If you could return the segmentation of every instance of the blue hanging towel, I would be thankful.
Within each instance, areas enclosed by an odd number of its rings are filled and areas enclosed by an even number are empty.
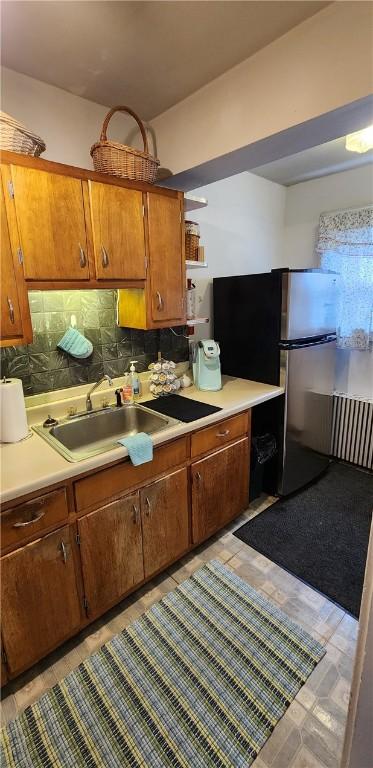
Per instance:
[[[89,357],[93,351],[93,344],[78,331],[74,328],[70,327],[58,343],[57,347],[72,356],[78,359],[83,359]]]
[[[141,432],[133,436],[130,436],[119,439],[117,442],[127,448],[129,456],[134,466],[140,465],[144,463],[152,461],[153,457],[153,443],[151,438],[148,434]]]

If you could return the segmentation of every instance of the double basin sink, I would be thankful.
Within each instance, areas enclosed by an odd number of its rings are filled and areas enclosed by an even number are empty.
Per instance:
[[[118,446],[119,439],[142,432],[153,434],[179,423],[174,419],[155,412],[148,408],[137,404],[131,404],[120,407],[110,407],[100,410],[82,414],[62,420],[57,424],[34,426],[33,430],[47,441],[50,445],[70,462],[76,462],[107,451]]]

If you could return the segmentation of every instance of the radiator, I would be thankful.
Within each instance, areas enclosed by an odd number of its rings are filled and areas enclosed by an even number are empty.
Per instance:
[[[338,393],[333,395],[332,448],[331,452],[334,457],[342,459],[368,469],[373,469],[373,400],[358,398]]]

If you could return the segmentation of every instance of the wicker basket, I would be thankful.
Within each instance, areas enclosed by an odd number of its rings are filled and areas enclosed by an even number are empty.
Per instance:
[[[46,148],[45,142],[37,135],[27,129],[23,124],[4,112],[0,111],[0,149],[35,156],[39,156]]]
[[[195,222],[186,220],[185,223],[185,256],[186,260],[198,261],[198,252],[200,235],[199,224]]]
[[[116,106],[109,111],[104,121],[99,142],[95,143],[91,148],[90,153],[92,157],[95,170],[99,172],[127,179],[146,182],[153,184],[155,181],[159,160],[149,154],[147,138],[144,126],[141,120],[130,108],[123,106]],[[136,121],[140,129],[144,144],[144,151],[142,152],[132,147],[116,142],[107,140],[107,130],[110,119],[117,111],[129,113]]]

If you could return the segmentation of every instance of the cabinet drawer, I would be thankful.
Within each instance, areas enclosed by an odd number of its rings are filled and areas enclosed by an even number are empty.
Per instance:
[[[94,506],[98,506],[101,502],[140,484],[172,467],[183,463],[187,457],[187,439],[183,438],[159,447],[155,449],[152,461],[136,467],[128,459],[119,464],[78,481],[74,485],[75,491],[76,507],[78,511]]]
[[[193,434],[191,440],[191,456],[192,458],[224,445],[229,442],[243,435],[247,434],[249,427],[249,422],[250,412],[244,412],[201,430]]]
[[[50,492],[19,505],[11,508],[1,514],[1,545],[3,550],[18,544],[31,535],[38,533],[54,525],[64,521],[68,515],[68,509],[65,488],[61,488],[54,491]]]

